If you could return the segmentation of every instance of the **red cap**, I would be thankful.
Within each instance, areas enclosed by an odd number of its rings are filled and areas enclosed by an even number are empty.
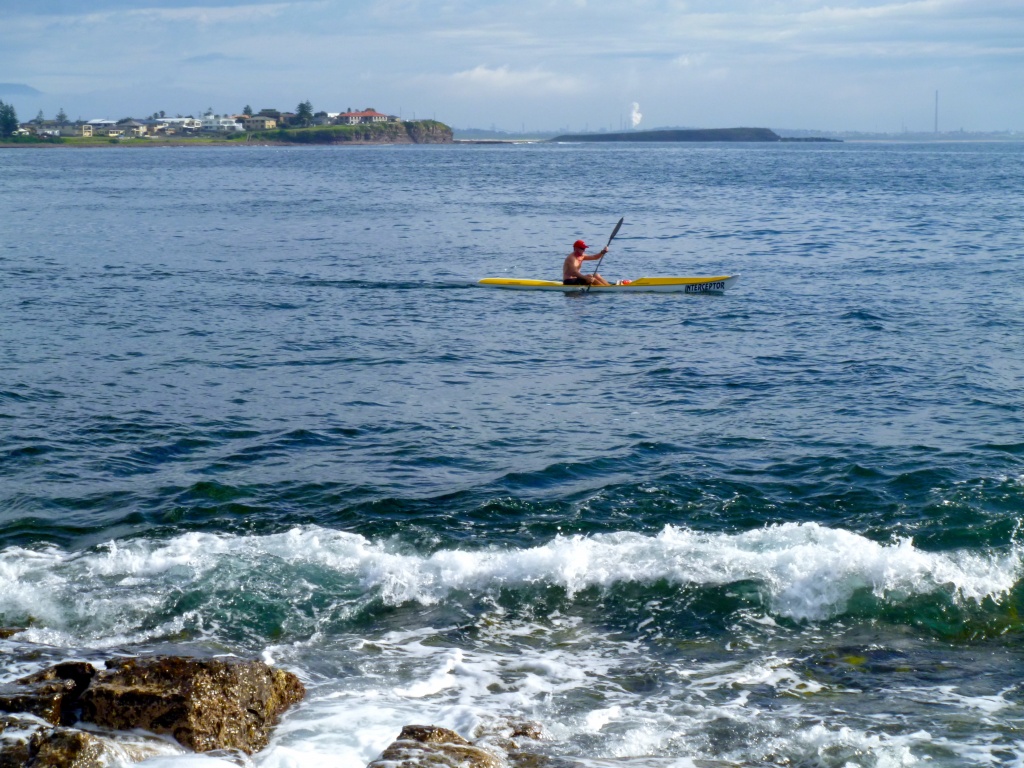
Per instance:
[[[587,246],[583,240],[577,240],[574,244],[574,248],[584,250],[586,250]]]

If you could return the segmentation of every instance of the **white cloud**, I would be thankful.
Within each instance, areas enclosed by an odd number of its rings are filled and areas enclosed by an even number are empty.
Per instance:
[[[629,103],[644,104],[644,126],[752,124],[848,128],[913,125],[918,100],[927,114],[935,89],[941,90],[949,120],[975,128],[1024,129],[1024,102],[1006,96],[1018,92],[1024,64],[1024,19],[1019,0],[637,0],[361,0],[48,0],[42,3],[0,0],[0,52],[4,80],[37,90],[17,98],[18,113],[54,112],[59,105],[92,113],[102,93],[114,114],[238,107],[247,103],[290,107],[307,97],[317,105],[373,104],[383,111],[432,115],[452,125],[485,124],[584,128],[602,125],[617,129],[629,121]]]
[[[72,35],[91,34],[91,28],[117,36],[119,30],[128,29],[148,28],[161,36],[170,34],[167,24],[183,24],[205,27],[215,25],[226,27],[264,23],[294,12],[298,9],[322,6],[324,2],[278,2],[274,3],[253,3],[231,6],[212,6],[194,5],[183,7],[149,7],[118,9],[99,9],[85,3],[78,11],[62,14],[35,14],[28,12],[16,12],[5,20],[6,31],[0,33],[0,42],[7,35],[14,37],[37,37],[41,40],[61,32]]]
[[[148,21],[186,23],[201,25],[231,25],[241,23],[251,23],[276,18],[302,4],[292,3],[278,3],[274,4],[256,4],[228,7],[208,7],[198,6],[178,8],[147,8],[128,11],[127,15]]]
[[[671,61],[671,65],[683,69],[689,69],[699,67],[706,61],[707,57],[701,54],[685,54],[674,57]]]
[[[516,71],[504,66],[494,68],[480,65],[472,69],[455,73],[450,77],[454,82],[489,91],[529,91],[549,93],[571,93],[581,90],[582,84],[577,78],[561,76],[539,69]]]

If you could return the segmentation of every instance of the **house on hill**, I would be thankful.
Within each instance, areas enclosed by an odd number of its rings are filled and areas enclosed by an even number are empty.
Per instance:
[[[119,138],[124,134],[124,130],[117,125],[117,121],[108,119],[94,119],[87,122],[92,128],[92,136],[105,136],[111,138]]]
[[[65,125],[60,128],[60,136],[80,137],[89,138],[93,136],[94,126],[86,122],[78,121],[70,125]]]
[[[162,121],[168,124],[165,131],[168,135],[181,134],[190,134],[199,131],[202,126],[202,120],[190,117],[185,118],[181,117],[175,118],[166,118]]]
[[[116,126],[123,131],[124,136],[132,138],[140,138],[146,136],[148,132],[148,126],[142,122],[132,119],[119,120]]]
[[[222,133],[239,131],[243,130],[242,125],[238,124],[234,118],[230,116],[223,116],[208,114],[203,116],[201,123],[200,131],[206,133]]]
[[[262,131],[271,130],[277,127],[277,119],[266,115],[257,115],[245,118],[243,125],[246,131]]]
[[[361,111],[350,111],[342,113],[337,116],[336,122],[340,125],[349,125],[386,122],[398,119],[378,112],[371,108],[365,110]]]

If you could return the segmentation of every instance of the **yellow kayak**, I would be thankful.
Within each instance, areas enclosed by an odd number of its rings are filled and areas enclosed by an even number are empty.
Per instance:
[[[653,292],[678,293],[721,293],[736,282],[740,275],[692,277],[643,277],[611,286],[590,286],[589,292]],[[480,285],[491,287],[516,290],[583,291],[587,290],[587,286],[565,285],[560,281],[507,278],[485,278],[479,281]]]

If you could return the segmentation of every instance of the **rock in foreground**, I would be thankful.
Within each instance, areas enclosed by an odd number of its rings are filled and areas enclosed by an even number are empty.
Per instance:
[[[369,764],[367,768],[501,768],[502,762],[497,756],[488,751],[473,745],[454,731],[437,726],[407,725],[402,730],[397,739],[374,761]]]
[[[153,741],[168,747],[167,742],[138,732],[173,736],[183,747],[196,751],[235,750],[251,754],[265,747],[269,740],[270,730],[286,709],[303,698],[306,691],[296,676],[251,659],[167,657],[115,658],[99,671],[86,662],[65,662],[0,686],[0,768],[96,768],[119,760],[129,762],[155,755]],[[71,728],[81,720],[113,731],[136,732],[100,734]]]
[[[286,709],[304,697],[306,691],[296,676],[257,661],[228,658],[196,659],[177,657],[153,657],[149,658],[119,658],[108,661],[106,670],[99,671],[79,699],[82,720],[111,729],[126,730],[137,728],[172,736],[181,744],[197,752],[234,748],[251,755],[267,745],[270,729]]]
[[[113,765],[125,765],[168,753],[168,743],[153,736],[147,737],[137,733],[119,740],[109,735],[94,734],[72,728],[48,726],[36,719],[27,719],[0,715],[0,768],[108,768]]]
[[[14,713],[30,713],[53,725],[68,725],[75,721],[73,710],[81,693],[95,674],[95,669],[87,662],[64,662],[35,674],[21,678],[9,684],[0,685],[0,711]]]

